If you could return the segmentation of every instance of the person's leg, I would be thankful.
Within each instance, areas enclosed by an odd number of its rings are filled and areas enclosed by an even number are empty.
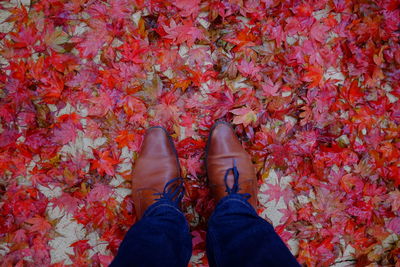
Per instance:
[[[192,246],[188,224],[179,208],[184,192],[183,181],[180,177],[180,168],[176,150],[171,138],[163,127],[152,127],[147,132],[141,149],[140,156],[136,159],[132,174],[132,196],[134,203],[138,222],[132,226],[125,237],[111,266],[115,267],[120,266],[187,266],[191,256]]]
[[[111,265],[111,267],[124,266],[187,266],[191,256],[192,250],[192,246],[191,237],[188,224],[184,216],[176,204],[168,199],[165,198],[158,201],[147,209],[142,218],[135,224],[130,229],[122,242],[117,255]]]
[[[211,192],[218,203],[216,209],[209,220],[207,236],[207,254],[210,266],[277,266],[281,267],[292,266],[299,266],[296,260],[270,224],[257,215],[256,211],[257,181],[256,174],[249,155],[243,148],[239,140],[229,124],[222,122],[218,122],[213,127],[210,133],[206,153],[206,164]]]
[[[279,267],[300,266],[284,243],[274,230],[271,224],[259,217],[254,209],[247,201],[246,197],[241,194],[233,193],[220,200],[215,210],[208,223],[207,242],[207,254],[210,266],[274,266]]]

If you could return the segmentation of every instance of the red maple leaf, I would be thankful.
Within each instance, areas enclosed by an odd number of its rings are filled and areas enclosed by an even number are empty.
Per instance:
[[[118,164],[120,162],[113,155],[109,156],[110,155],[110,151],[106,150],[102,152],[94,150],[94,154],[96,155],[96,159],[91,160],[91,170],[95,169],[102,175],[105,173],[109,175],[114,175],[115,173],[114,165]]]
[[[320,85],[321,82],[323,77],[323,68],[317,65],[314,65],[307,67],[306,72],[302,77],[302,81],[310,82],[311,83],[307,86],[310,88],[316,87],[316,86]]]

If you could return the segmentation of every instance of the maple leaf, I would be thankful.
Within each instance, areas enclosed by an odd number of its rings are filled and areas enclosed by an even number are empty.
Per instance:
[[[202,161],[200,160],[200,156],[202,155],[195,155],[197,156],[189,157],[186,161],[186,163],[188,171],[193,177],[197,178],[197,173],[199,173],[202,165]]]
[[[206,239],[205,235],[206,235],[205,231],[197,230],[193,231],[192,234],[193,235],[192,244],[194,249],[198,249],[200,247],[205,244],[205,239]]]
[[[297,134],[297,137],[295,142],[294,143],[295,149],[297,153],[311,154],[314,150],[316,146],[317,142],[318,135],[316,131],[304,131],[306,132],[301,132]]]
[[[0,136],[0,147],[2,147],[3,148],[13,144],[17,140],[20,135],[18,131],[13,129],[7,129],[2,132]]]
[[[56,100],[60,97],[65,87],[64,86],[64,82],[62,78],[57,74],[55,72],[51,72],[48,76],[42,76],[40,80],[41,83],[42,81],[42,85],[39,86],[38,90],[43,98],[44,102],[48,103],[49,104],[54,104]]]
[[[121,148],[125,146],[128,146],[131,150],[136,151],[138,151],[140,148],[142,142],[143,136],[127,130],[124,130],[120,131],[118,136],[114,140],[118,143],[118,147]]]
[[[92,190],[89,193],[86,199],[88,202],[99,201],[104,201],[108,199],[111,195],[112,194],[112,190],[109,186],[102,184],[96,184]]]
[[[109,95],[105,92],[100,92],[98,96],[85,100],[91,104],[88,110],[88,115],[93,116],[101,117],[105,116],[108,112],[108,111],[112,110],[113,104],[112,100]]]
[[[53,203],[54,207],[64,208],[65,210],[66,211],[72,214],[76,211],[81,201],[80,200],[76,198],[71,196],[70,194],[66,193],[63,192],[62,195],[51,200],[51,203]]]
[[[392,210],[392,211],[396,211],[399,210],[400,206],[400,191],[398,190],[396,190],[389,193],[389,199],[391,200]]]
[[[106,150],[102,152],[100,151],[94,151],[95,155],[97,155],[96,159],[92,160],[91,169],[97,169],[98,173],[102,175],[105,173],[111,176],[115,174],[114,165],[118,164],[120,160],[115,159],[114,157],[110,157],[110,151]]]
[[[197,140],[191,137],[188,137],[178,143],[176,147],[179,155],[190,157],[192,154],[204,148],[205,148],[206,144],[204,140],[200,139],[201,140]]]
[[[284,39],[286,38],[285,34],[287,33],[283,30],[281,25],[277,25],[274,27],[272,27],[270,35],[271,35],[271,39],[275,40],[277,46],[279,47]]]
[[[67,34],[60,28],[48,27],[47,29],[47,33],[44,38],[44,42],[53,49],[58,52],[64,52],[64,48],[61,45],[67,42],[69,38]]]
[[[87,118],[86,117],[85,135],[90,138],[95,139],[102,136],[102,132],[99,127],[99,124],[94,121],[94,120]]]
[[[257,121],[257,116],[255,112],[251,109],[247,107],[242,107],[244,108],[239,108],[229,111],[235,115],[233,122],[235,124],[243,124],[245,127],[249,125],[249,124]]]
[[[179,15],[185,17],[193,15],[195,18],[199,11],[199,8],[200,0],[174,0],[173,2],[175,6],[179,8],[181,10]]]
[[[279,201],[282,196],[283,198],[283,199],[286,204],[293,198],[293,194],[290,189],[286,188],[282,188],[279,184],[273,185],[275,184],[268,184],[268,189],[263,192],[264,193],[269,196],[268,197],[269,201],[273,201],[274,199],[277,203]]]
[[[13,238],[13,241],[18,243],[25,242],[26,242],[27,237],[26,232],[26,230],[22,229],[18,229],[20,230],[15,231],[15,234]]]
[[[65,122],[53,130],[54,136],[53,141],[59,143],[63,145],[75,140],[77,136],[77,127],[71,122]]]
[[[187,43],[190,48],[194,43],[196,40],[200,40],[205,39],[205,37],[202,31],[196,27],[194,27],[192,22],[191,21],[187,21],[182,25],[177,25],[175,21],[171,19],[170,25],[169,27],[165,25],[164,24],[163,28],[167,34],[163,37],[165,38],[173,40],[176,44],[180,44],[184,42],[188,42]]]
[[[27,229],[31,232],[38,232],[42,234],[42,235],[49,231],[52,227],[50,223],[45,219],[39,216],[35,216],[26,220],[26,224],[27,223],[31,225]]]
[[[353,81],[350,86],[349,89],[349,98],[350,102],[354,104],[354,103],[359,102],[360,102],[364,94],[361,90],[362,89],[358,86],[358,82],[357,81]]]
[[[91,246],[88,242],[90,240],[78,240],[70,245],[73,249],[75,254],[77,255],[81,255],[87,250],[92,247]]]
[[[281,224],[287,223],[295,219],[295,213],[288,207],[285,208],[279,209],[278,210],[281,214],[282,212],[282,216],[279,222]]]
[[[321,43],[324,43],[327,33],[328,32],[330,28],[319,22],[315,22],[311,28],[310,33],[311,38]]]
[[[85,57],[91,58],[95,56],[99,51],[100,49],[109,38],[107,30],[107,25],[105,21],[98,19],[91,19],[89,22],[89,26],[92,30],[87,31],[83,40],[79,40],[77,48],[80,52],[81,56],[87,58]],[[76,40],[78,38],[72,38],[72,40]]]
[[[277,93],[280,88],[282,84],[281,82],[277,82],[275,85],[269,78],[267,78],[262,85],[262,88],[265,96],[276,96],[280,94],[278,93]]]
[[[391,230],[396,234],[399,235],[400,233],[400,217],[397,217],[392,219],[388,222],[390,223],[387,223],[387,227]]]
[[[363,188],[364,184],[363,184],[362,180],[357,177],[352,175],[353,174],[345,174],[341,179],[341,185],[343,189],[347,192],[351,192],[349,191],[354,190],[357,192],[360,192]]]
[[[66,144],[71,141],[75,141],[75,140],[77,136],[77,130],[83,130],[83,128],[79,120],[80,116],[75,113],[70,113],[72,114],[65,114],[59,117],[58,120],[57,127],[54,128],[53,133],[54,134],[53,141],[59,143],[63,145]]]
[[[140,99],[127,95],[123,100],[123,105],[124,109],[130,120],[130,121],[135,122],[135,121],[139,122],[143,121],[144,117],[144,114],[147,110],[145,105]]]
[[[264,193],[268,195],[268,200],[270,201],[274,201],[278,202],[282,195],[282,193],[281,186],[278,184],[268,184],[268,188],[267,190],[262,193]]]
[[[18,33],[10,33],[10,36],[14,42],[14,46],[18,48],[22,48],[27,47],[33,45],[36,41],[38,37],[37,33],[37,29],[36,29],[34,24],[32,24],[28,26],[22,26],[22,27]]]
[[[133,6],[129,5],[132,3],[128,0],[112,0],[110,4],[111,4],[111,8],[110,9],[108,13],[107,11],[107,16],[108,14],[114,19],[120,19],[122,18],[129,19],[130,16],[134,10]]]
[[[197,48],[191,49],[188,55],[188,63],[191,65],[203,65],[208,62],[209,63],[211,63],[211,58],[207,48],[203,47],[201,47]]]
[[[301,119],[300,125],[301,124],[303,126],[309,122],[310,122],[313,116],[313,113],[310,107],[308,106],[304,106],[299,110],[301,110],[301,114],[300,112],[299,116]]]
[[[48,240],[43,238],[39,236],[37,236],[33,239],[32,252],[32,257],[33,261],[38,263],[44,266],[46,266],[50,265],[50,248],[47,243]]]
[[[307,71],[306,72],[302,77],[302,81],[310,82],[311,83],[307,86],[310,88],[316,87],[317,86],[321,83],[323,76],[323,68],[317,65],[313,65],[306,68]]]
[[[109,266],[114,258],[114,256],[112,255],[107,255],[99,254],[98,252],[97,256],[99,259],[99,263],[100,261],[101,266]]]
[[[247,60],[242,59],[238,65],[237,66],[238,69],[241,73],[243,75],[246,77],[258,77],[258,75],[257,75],[261,69],[261,68],[255,65],[252,61],[248,62]]]

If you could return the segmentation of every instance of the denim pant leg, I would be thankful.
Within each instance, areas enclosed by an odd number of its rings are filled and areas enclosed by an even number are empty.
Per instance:
[[[192,250],[192,246],[191,237],[188,224],[182,212],[167,200],[158,200],[155,204],[151,205],[146,211],[143,217],[131,227],[120,246],[117,255],[111,264],[110,267],[129,266],[141,266],[139,267],[161,266],[174,267],[187,266],[191,256]]]
[[[244,196],[236,193],[227,196],[220,201],[209,221],[207,236],[207,254],[210,266],[241,266],[239,267],[248,266],[254,267],[261,266],[275,266],[279,267],[300,266],[294,257],[281,239],[274,230],[271,224],[259,217],[253,207],[249,204]]]

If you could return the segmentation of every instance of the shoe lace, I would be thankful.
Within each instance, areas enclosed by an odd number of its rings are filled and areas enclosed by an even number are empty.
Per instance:
[[[154,193],[153,195],[158,196],[160,197],[155,200],[167,200],[171,202],[176,206],[180,203],[183,198],[185,191],[185,189],[183,185],[183,180],[181,177],[177,177],[167,182],[165,186],[164,187],[163,192],[159,193]]]
[[[224,182],[226,187],[226,191],[229,195],[232,194],[238,194],[248,199],[252,196],[248,193],[239,194],[238,192],[240,191],[239,182],[239,172],[236,165],[236,161],[234,158],[233,163],[233,167],[226,170],[224,178]],[[229,187],[227,182],[228,178],[228,176],[231,171],[234,177],[234,183],[231,189],[230,187]]]

